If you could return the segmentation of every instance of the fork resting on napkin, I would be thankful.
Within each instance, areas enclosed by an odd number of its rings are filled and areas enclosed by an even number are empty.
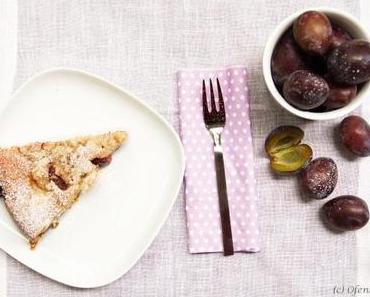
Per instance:
[[[178,72],[177,77],[178,96],[180,111],[181,135],[185,150],[186,161],[185,184],[185,191],[189,252],[194,253],[223,252],[223,247],[220,214],[218,200],[216,176],[213,151],[213,142],[203,120],[202,97],[202,81],[211,79],[215,81],[219,79],[225,104],[226,122],[223,133],[223,145],[226,180],[234,250],[242,252],[259,252],[259,235],[257,219],[255,179],[252,141],[249,112],[249,98],[247,82],[247,72],[244,66],[231,66],[222,69],[206,70],[183,70]]]

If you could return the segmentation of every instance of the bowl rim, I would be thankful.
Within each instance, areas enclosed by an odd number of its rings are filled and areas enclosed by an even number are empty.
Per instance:
[[[370,42],[370,35],[362,23],[352,15],[344,11],[338,9],[322,6],[319,7],[311,7],[300,10],[290,15],[280,22],[270,34],[266,43],[263,54],[263,76],[268,90],[273,98],[282,108],[299,117],[311,120],[328,120],[338,118],[344,116],[359,107],[361,104],[370,93],[370,81],[365,82],[360,91],[350,103],[343,107],[335,110],[324,112],[313,112],[300,110],[289,104],[282,96],[276,87],[272,78],[271,67],[271,57],[276,44],[282,35],[299,15],[307,11],[313,10],[322,12],[330,16],[334,16],[339,19],[342,18],[348,22],[354,31],[357,31],[360,36]]]

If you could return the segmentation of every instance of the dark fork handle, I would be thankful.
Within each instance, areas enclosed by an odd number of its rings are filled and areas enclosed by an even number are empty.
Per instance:
[[[233,241],[232,238],[232,233],[230,219],[229,205],[228,202],[226,181],[224,164],[223,153],[219,151],[214,151],[217,185],[221,222],[224,253],[224,256],[234,255]]]

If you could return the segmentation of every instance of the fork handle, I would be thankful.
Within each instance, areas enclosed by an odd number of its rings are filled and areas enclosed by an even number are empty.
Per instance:
[[[224,256],[234,255],[234,250],[232,236],[232,232],[231,228],[229,206],[228,201],[226,181],[223,155],[222,146],[215,143],[214,150],[215,164],[217,184],[219,204],[222,231],[222,235],[224,252]]]

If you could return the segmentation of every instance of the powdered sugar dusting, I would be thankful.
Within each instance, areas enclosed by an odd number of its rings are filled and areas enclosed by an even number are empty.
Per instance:
[[[98,147],[94,146],[80,146],[77,150],[76,152],[71,155],[71,164],[73,165],[80,170],[80,171],[85,173],[91,171],[91,170],[96,167],[90,162],[96,154]]]

